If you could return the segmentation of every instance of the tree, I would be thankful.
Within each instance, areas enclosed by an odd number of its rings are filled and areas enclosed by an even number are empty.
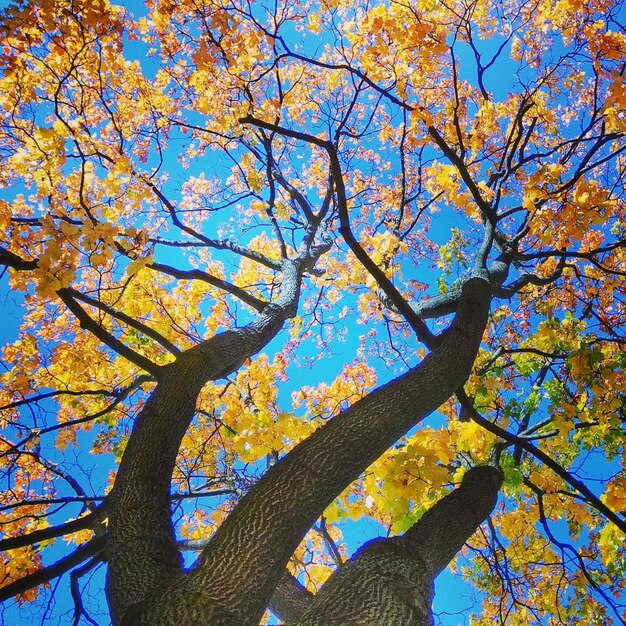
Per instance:
[[[106,563],[106,596],[113,624],[257,624],[268,607],[288,624],[432,624],[433,580],[452,562],[478,592],[473,623],[624,623],[626,483],[624,479],[626,207],[624,189],[626,115],[624,10],[619,2],[511,1],[252,3],[244,1],[150,0],[137,16],[104,0],[58,0],[14,5],[2,11],[0,263],[5,267],[5,290],[21,294],[19,332],[2,351],[2,597],[49,616],[68,572],[74,622],[93,622],[89,575]],[[348,560],[341,530],[347,518],[375,520],[389,536],[369,541]],[[192,564],[180,556],[188,550],[198,555]]]

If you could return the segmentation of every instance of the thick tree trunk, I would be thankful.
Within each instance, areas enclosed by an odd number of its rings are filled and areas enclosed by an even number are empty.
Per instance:
[[[182,438],[194,416],[197,397],[206,382],[224,377],[236,370],[249,358],[269,343],[282,327],[286,319],[295,315],[298,301],[302,261],[299,265],[285,260],[281,295],[275,304],[271,304],[247,326],[223,332],[181,354],[175,362],[165,368],[154,391],[136,420],[117,474],[114,487],[106,502],[109,514],[107,554],[109,563],[107,573],[107,595],[113,623],[135,624],[139,613],[147,599],[182,575],[182,564],[171,521],[170,489],[171,477]]]
[[[135,624],[167,625],[218,624],[244,625],[257,624],[293,552],[307,531],[332,500],[403,434],[447,400],[469,376],[486,324],[491,296],[489,282],[475,277],[466,283],[456,317],[431,354],[421,363],[403,375],[376,390],[341,413],[299,445],[273,467],[241,501],[217,532],[191,571],[145,604],[141,613],[134,616]]]
[[[180,443],[195,413],[196,400],[201,389],[208,380],[215,380],[232,372],[267,343],[282,326],[283,318],[263,319],[263,324],[217,335],[206,344],[182,354],[168,369],[137,419],[116,478],[115,486],[109,497],[109,526],[107,592],[113,619],[126,614],[128,623],[133,621],[133,605],[141,605],[148,594],[182,573],[182,564],[171,521],[170,480]]]
[[[366,544],[330,578],[313,600],[304,614],[297,622],[297,626],[327,626],[332,623],[347,626],[357,626],[373,624],[417,626],[432,626],[433,581],[494,508],[502,481],[500,469],[490,466],[479,466],[469,470],[460,487],[439,501],[401,537],[374,540]]]

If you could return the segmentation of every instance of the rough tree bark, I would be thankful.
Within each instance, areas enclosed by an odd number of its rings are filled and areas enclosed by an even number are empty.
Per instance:
[[[278,584],[274,591],[268,608],[281,620],[287,624],[294,624],[299,618],[303,616],[310,606],[315,597],[312,593],[305,588],[295,577],[286,571],[280,579]]]
[[[332,500],[403,434],[446,401],[469,376],[486,324],[492,292],[488,280],[473,277],[465,284],[455,318],[432,351],[419,365],[379,388],[329,421],[269,470],[240,502],[218,531],[189,572],[181,572],[169,516],[169,506],[162,493],[166,475],[172,471],[175,455],[166,457],[156,450],[147,451],[137,432],[151,427],[154,441],[172,438],[171,420],[177,420],[181,409],[176,390],[185,385],[186,411],[193,413],[192,401],[206,378],[194,372],[205,360],[194,356],[181,372],[191,380],[177,378],[174,370],[162,393],[166,401],[151,400],[133,432],[111,499],[109,567],[108,589],[114,623],[127,625],[240,625],[257,624],[283,574],[286,563],[310,527]],[[159,464],[160,503],[149,503],[152,496],[155,466]],[[226,334],[230,351],[237,345],[236,330]],[[265,322],[274,334],[283,322],[274,319]],[[149,518],[141,507],[150,506]],[[148,521],[160,530],[147,529]]]
[[[206,383],[228,375],[242,365],[245,360],[267,345],[282,327],[285,320],[296,314],[303,263],[284,261],[282,292],[276,303],[271,304],[248,325],[221,333],[181,354],[162,374],[154,391],[136,420],[107,504],[109,512],[107,594],[113,623],[133,623],[133,615],[151,593],[182,573],[182,560],[177,546],[171,521],[170,492],[171,477],[180,443],[193,417],[198,394]]]
[[[403,536],[374,540],[367,543],[327,581],[318,594],[309,602],[308,607],[297,622],[297,626],[326,626],[330,624],[355,625],[369,624],[419,626],[429,626],[433,623],[431,607],[434,593],[434,580],[494,508],[502,481],[502,474],[498,468],[486,465],[472,468],[465,475],[461,486],[436,503]]]

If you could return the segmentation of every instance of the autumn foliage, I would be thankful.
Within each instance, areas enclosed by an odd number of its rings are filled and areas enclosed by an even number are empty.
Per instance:
[[[158,435],[174,456],[161,467],[171,485],[171,518],[178,548],[196,555],[267,470],[347,407],[415,366],[438,345],[470,276],[481,274],[493,293],[487,326],[469,380],[430,417],[399,439],[328,506],[297,548],[286,568],[314,593],[357,546],[349,533],[353,520],[381,535],[402,535],[459,483],[470,466],[498,464],[505,476],[496,508],[450,565],[474,590],[471,624],[624,624],[626,572],[626,481],[624,474],[626,407],[626,9],[619,0],[517,0],[250,2],[243,0],[155,0],[118,6],[106,0],[44,0],[3,8],[0,29],[0,259],[5,317],[0,379],[0,551],[0,583],[9,616],[73,616],[74,623],[108,623],[103,572],[113,562],[118,501],[110,489],[133,489],[134,462],[143,451],[133,428],[160,387],[190,389],[188,423]],[[226,332],[255,327],[270,321],[229,361],[229,343],[198,368],[186,356],[208,353]],[[434,618],[448,624],[436,597]]]

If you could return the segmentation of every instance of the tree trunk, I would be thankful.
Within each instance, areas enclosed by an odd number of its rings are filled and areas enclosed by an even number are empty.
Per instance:
[[[446,401],[469,376],[486,324],[491,296],[489,282],[475,277],[465,284],[457,315],[431,354],[408,372],[376,390],[338,415],[299,445],[269,470],[241,501],[219,529],[191,571],[145,603],[140,614],[134,615],[134,624],[167,625],[231,624],[239,626],[257,624],[293,552],[310,527],[337,495],[342,491],[402,435]]]
[[[293,624],[303,615],[310,606],[315,597],[312,593],[307,590],[295,577],[286,571],[280,579],[278,584],[274,591],[268,608],[280,619],[287,624]]]
[[[374,540],[367,543],[324,584],[296,626],[327,626],[334,623],[349,626],[381,625],[432,626],[433,581],[494,508],[502,481],[500,469],[490,466],[478,466],[468,471],[459,487],[438,502],[401,537]]]
[[[180,354],[175,362],[165,367],[152,394],[136,420],[119,468],[113,489],[107,500],[107,509],[109,514],[107,554],[108,562],[106,590],[113,623],[135,624],[145,602],[153,595],[183,576],[181,558],[175,539],[171,518],[170,489],[172,473],[181,441],[195,413],[197,397],[206,383],[226,376],[240,367],[246,359],[254,355],[274,338],[288,318],[296,314],[303,261],[296,263],[286,260],[283,264],[283,280],[280,297],[245,327],[225,331]]]

